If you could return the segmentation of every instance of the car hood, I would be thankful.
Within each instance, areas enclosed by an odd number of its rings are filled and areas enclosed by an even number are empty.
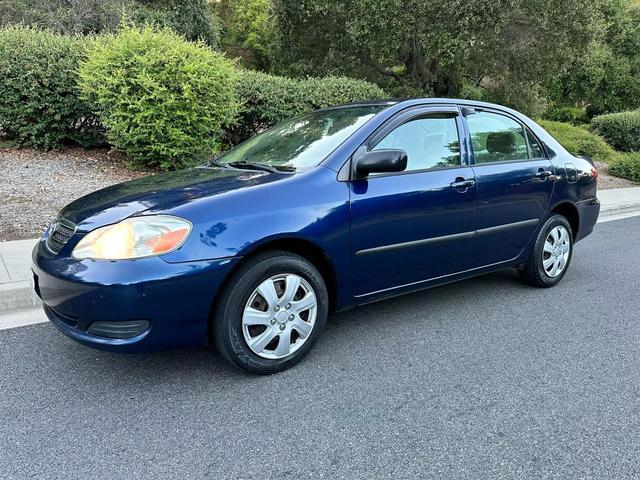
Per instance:
[[[74,201],[61,210],[59,217],[74,223],[80,231],[88,231],[101,226],[111,224],[150,209],[156,211],[171,208],[203,198],[221,194],[228,191],[246,188],[270,182],[287,175],[260,171],[205,167],[201,167],[146,177],[111,186],[89,194]]]

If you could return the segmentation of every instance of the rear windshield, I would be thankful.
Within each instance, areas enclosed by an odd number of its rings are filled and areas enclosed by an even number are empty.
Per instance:
[[[227,152],[216,160],[221,163],[251,162],[285,170],[296,171],[305,170],[318,164],[358,129],[374,116],[389,105],[360,105],[312,112],[281,123],[250,139]]]

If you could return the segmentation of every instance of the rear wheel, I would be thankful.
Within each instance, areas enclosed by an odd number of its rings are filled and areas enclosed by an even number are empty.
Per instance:
[[[564,216],[555,214],[547,220],[538,234],[532,253],[528,261],[520,272],[521,278],[528,284],[539,287],[550,287],[558,284],[567,271],[573,253],[573,236],[570,224]]]
[[[302,257],[286,252],[271,252],[255,256],[232,277],[221,295],[213,319],[214,344],[223,357],[235,366],[255,373],[268,374],[288,368],[302,359],[310,350],[324,329],[328,312],[328,294],[322,276],[312,264]]]

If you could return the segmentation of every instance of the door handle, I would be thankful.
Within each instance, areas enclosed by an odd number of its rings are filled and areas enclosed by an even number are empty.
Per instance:
[[[450,186],[462,192],[463,193],[469,188],[474,187],[476,183],[474,179],[465,179],[462,177],[458,177],[454,182],[450,183]]]
[[[535,176],[536,177],[542,179],[544,179],[549,178],[553,180],[554,175],[553,171],[545,170],[541,168]]]

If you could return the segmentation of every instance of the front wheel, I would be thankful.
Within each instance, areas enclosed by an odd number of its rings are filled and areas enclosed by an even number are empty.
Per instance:
[[[573,236],[571,226],[564,216],[556,214],[548,219],[539,232],[531,255],[528,261],[520,272],[521,278],[530,285],[543,288],[553,286],[560,282],[567,270],[572,257],[573,247]]]
[[[286,252],[271,252],[258,255],[247,262],[230,280],[222,293],[213,318],[214,344],[222,356],[235,366],[254,373],[267,374],[286,369],[298,362],[308,353],[324,329],[328,313],[328,293],[322,276],[312,264],[302,257]]]

